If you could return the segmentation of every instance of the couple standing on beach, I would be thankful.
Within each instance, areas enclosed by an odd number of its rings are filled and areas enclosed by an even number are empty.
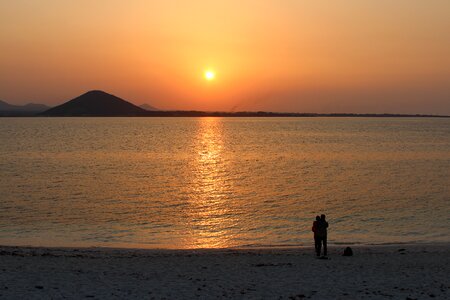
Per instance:
[[[328,223],[325,219],[325,215],[323,213],[320,217],[316,215],[316,221],[313,222],[313,223],[312,231],[314,232],[315,248],[317,257],[320,257],[322,245],[323,245],[323,258],[327,258],[327,233]]]

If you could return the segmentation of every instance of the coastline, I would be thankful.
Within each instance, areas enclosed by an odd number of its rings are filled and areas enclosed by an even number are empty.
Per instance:
[[[117,117],[122,118],[132,117],[143,118],[155,118],[159,117],[166,118],[181,118],[186,117],[190,118],[205,117],[214,117],[237,118],[247,117],[252,118],[429,118],[446,119],[450,118],[450,115],[426,114],[412,114],[368,113],[306,113],[272,112],[260,111],[256,112],[252,111],[232,112],[221,111],[217,112],[213,111],[148,111],[142,114],[74,114],[48,115],[41,113],[5,112],[0,110],[0,118],[79,118],[113,118]]]
[[[329,260],[319,260],[314,257],[312,247],[196,249],[181,250],[173,249],[92,248],[60,247],[56,248],[0,246],[0,263],[2,271],[0,275],[0,297],[4,299],[27,298],[78,298],[117,299],[121,298],[136,299],[140,298],[171,299],[175,298],[286,299],[399,299],[450,298],[450,285],[446,279],[450,269],[450,243],[428,244],[353,245],[354,257],[341,256],[344,246],[329,246]]]

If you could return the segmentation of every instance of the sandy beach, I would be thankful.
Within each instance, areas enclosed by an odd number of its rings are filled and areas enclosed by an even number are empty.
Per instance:
[[[165,250],[86,248],[69,248],[0,247],[0,299],[65,299],[86,298],[109,299],[184,299],[196,298],[203,299],[221,298],[240,299],[424,299],[432,298],[447,300],[450,296],[450,283],[448,276],[450,269],[450,244],[433,245],[410,245],[364,246],[353,247],[354,257],[341,257],[342,247],[330,247],[330,260],[315,259],[311,248],[269,249]]]

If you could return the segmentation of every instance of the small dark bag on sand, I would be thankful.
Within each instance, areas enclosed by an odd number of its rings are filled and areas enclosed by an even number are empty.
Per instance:
[[[344,250],[343,256],[353,256],[353,252],[351,248],[350,247],[346,247]]]

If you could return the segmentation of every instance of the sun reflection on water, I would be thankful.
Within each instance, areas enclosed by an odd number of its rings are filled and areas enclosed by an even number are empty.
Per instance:
[[[236,215],[229,204],[232,187],[232,182],[230,178],[229,162],[224,154],[224,130],[222,122],[220,118],[199,118],[197,137],[194,142],[195,154],[195,158],[192,163],[192,174],[193,180],[191,194],[187,219],[190,229],[190,235],[186,246],[193,248],[206,248],[229,247],[232,236],[231,230],[236,224]]]

